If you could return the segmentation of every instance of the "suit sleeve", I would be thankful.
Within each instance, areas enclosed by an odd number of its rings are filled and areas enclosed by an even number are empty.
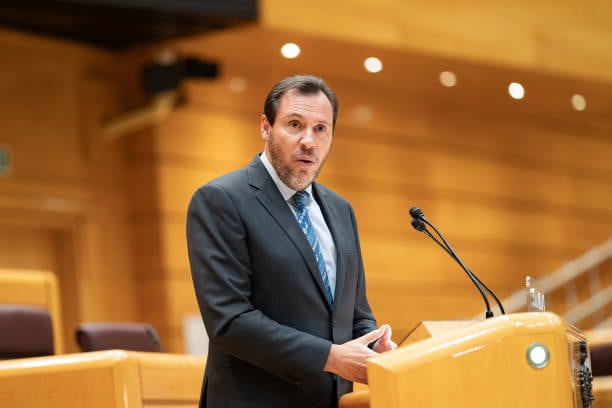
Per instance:
[[[240,215],[222,186],[209,184],[199,189],[194,195],[189,205],[187,217],[187,243],[193,281],[198,302],[211,345],[226,353],[270,372],[306,390],[315,388],[331,347],[331,342],[278,323],[268,318],[250,302],[252,272],[245,228]]]

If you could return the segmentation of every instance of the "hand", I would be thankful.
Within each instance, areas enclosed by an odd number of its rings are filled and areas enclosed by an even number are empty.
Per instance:
[[[389,324],[383,324],[378,330],[383,329],[383,333],[376,342],[373,347],[373,350],[377,352],[377,353],[381,353],[392,350],[397,348],[397,344],[391,340],[392,330]]]
[[[367,373],[366,360],[371,357],[379,354],[369,348],[367,345],[380,338],[388,330],[390,339],[390,327],[387,325],[379,328],[358,338],[339,345],[332,344],[329,355],[323,370],[329,372],[336,374],[350,381],[367,384]]]

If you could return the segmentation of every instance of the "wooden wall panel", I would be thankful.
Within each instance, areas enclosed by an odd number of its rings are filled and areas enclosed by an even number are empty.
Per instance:
[[[374,142],[372,133],[365,134],[355,131],[343,133],[339,131],[334,146],[334,156],[330,158],[329,165],[331,169],[348,175],[357,170],[363,173],[366,180],[370,179],[374,181],[383,180],[390,183],[421,183],[425,181],[433,188],[437,189],[461,191],[474,194],[488,194],[511,198],[529,198],[535,201],[555,203],[573,207],[578,203],[588,203],[595,210],[609,210],[608,204],[612,199],[612,195],[606,187],[610,180],[576,179],[572,173],[559,164],[556,173],[543,171],[524,164],[520,160],[501,162],[494,156],[488,157],[476,151],[465,148],[458,152],[449,152],[442,146],[437,149],[431,144],[427,150],[405,144],[387,142],[383,135],[377,135]],[[462,130],[459,126],[454,134],[461,134]],[[582,201],[581,197],[588,197],[594,200]],[[380,161],[380,157],[384,157],[385,161]],[[496,131],[493,126],[489,131]]]
[[[468,241],[489,241],[490,245],[514,244],[531,245],[535,247],[549,248],[551,252],[576,251],[590,245],[593,239],[602,242],[609,236],[610,226],[603,222],[599,223],[574,217],[568,210],[567,215],[525,212],[521,208],[515,209],[512,203],[492,205],[486,201],[453,199],[453,195],[449,194],[445,199],[450,201],[440,201],[427,197],[411,196],[409,191],[405,194],[393,194],[388,191],[364,188],[360,190],[345,187],[341,189],[346,195],[350,194],[353,199],[355,210],[364,218],[360,223],[361,229],[369,231],[381,230],[394,235],[412,230],[408,209],[415,204],[423,210],[430,220],[451,238],[462,239]],[[568,242],[567,236],[576,235],[574,240]],[[423,205],[419,205],[419,198],[423,199]],[[384,207],[379,206],[384,199]]]
[[[85,47],[2,30],[0,34],[0,48],[4,61],[0,69],[0,87],[3,97],[0,101],[0,143],[12,149],[13,171],[0,179],[0,223],[22,232],[15,232],[13,244],[23,244],[16,252],[30,251],[29,262],[44,263],[45,252],[37,253],[40,245],[28,245],[19,239],[23,231],[33,231],[32,243],[49,235],[53,238],[48,248],[54,260],[52,270],[58,278],[61,294],[65,334],[65,350],[69,352],[78,350],[72,340],[74,326],[84,320],[134,320],[133,291],[127,235],[124,193],[121,181],[121,153],[117,146],[103,141],[98,131],[101,119],[117,110],[120,103],[113,73],[113,58],[111,54]]]
[[[189,269],[185,268],[182,273],[175,272],[175,276],[157,280],[144,281],[139,284],[139,290],[146,302],[146,307],[141,312],[141,319],[148,322],[152,322],[158,332],[160,339],[166,350],[180,353],[184,351],[182,324],[184,316],[193,313],[199,313]]]
[[[456,285],[451,288],[434,287],[429,290],[422,290],[412,291],[403,285],[404,290],[398,290],[397,286],[391,286],[390,281],[386,284],[380,285],[373,283],[368,283],[368,299],[379,324],[388,323],[392,325],[394,341],[399,341],[422,320],[457,320],[470,319],[484,309],[482,299],[473,285],[469,284]],[[449,319],[449,310],[455,310],[453,316]],[[481,317],[484,319],[484,312]]]
[[[258,152],[262,145],[262,141],[260,133],[260,115],[256,110],[246,113],[214,109],[198,109],[188,106],[173,112],[171,117],[160,126],[159,133],[164,134],[171,131],[176,135],[171,139],[162,137],[158,141],[157,147],[165,159],[171,158],[174,153],[182,159],[186,156],[196,158],[206,158],[214,163],[233,162],[239,165],[239,158],[245,155],[249,156],[253,151]]]
[[[161,224],[162,228],[163,236],[174,237],[178,239],[165,240],[162,249],[165,259],[166,275],[174,279],[187,277],[190,281],[191,277],[189,270],[189,263],[187,255],[187,247],[185,235],[185,223],[186,219],[183,212],[180,217],[169,217]]]
[[[137,280],[159,278],[164,275],[163,271],[166,260],[165,253],[161,250],[162,242],[162,230],[157,217],[143,217],[137,222],[132,220],[130,234],[132,255],[137,261],[134,266],[135,275]]]
[[[0,263],[4,268],[27,269],[39,268],[42,270],[54,270],[56,266],[56,255],[54,251],[53,244],[55,237],[53,230],[47,229],[39,229],[22,226],[0,225]]]

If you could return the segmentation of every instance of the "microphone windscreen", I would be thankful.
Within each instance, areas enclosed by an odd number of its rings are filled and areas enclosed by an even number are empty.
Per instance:
[[[419,218],[419,219],[423,216],[423,212],[417,207],[411,207],[409,211],[410,215],[414,218]]]
[[[424,222],[419,218],[413,218],[411,222],[411,225],[418,231],[423,232],[425,229],[426,228]]]

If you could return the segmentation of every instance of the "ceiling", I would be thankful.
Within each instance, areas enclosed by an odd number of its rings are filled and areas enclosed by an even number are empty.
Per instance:
[[[559,129],[581,129],[582,136],[608,140],[612,129],[612,85],[606,82],[552,74],[547,72],[489,64],[349,41],[331,38],[325,38],[253,25],[248,27],[181,39],[175,42],[183,54],[212,56],[223,63],[222,74],[218,81],[192,81],[188,84],[192,90],[190,100],[195,103],[206,103],[214,93],[216,101],[244,109],[259,105],[259,99],[250,100],[251,95],[261,96],[280,77],[294,73],[311,73],[323,76],[335,88],[342,89],[342,108],[344,112],[365,106],[371,108],[375,117],[395,115],[400,118],[408,112],[424,111],[439,111],[446,115],[473,115],[499,118],[504,121],[521,119],[532,122],[545,123]],[[281,57],[280,49],[283,44],[290,41],[299,44],[302,53],[294,60]],[[366,71],[363,65],[364,57],[375,56],[382,60],[385,69],[375,75]],[[508,91],[509,82],[520,82],[525,88],[525,97],[519,101],[510,97]],[[457,77],[457,86],[445,87],[440,83],[439,76],[442,71],[453,71]],[[588,108],[580,112],[572,107],[571,101],[574,94],[584,95]],[[230,89],[236,81],[254,92],[235,93]]]
[[[0,26],[23,31],[48,35],[110,49],[124,49],[132,46],[243,25],[258,20],[257,0],[71,0],[5,0],[0,3]]]

